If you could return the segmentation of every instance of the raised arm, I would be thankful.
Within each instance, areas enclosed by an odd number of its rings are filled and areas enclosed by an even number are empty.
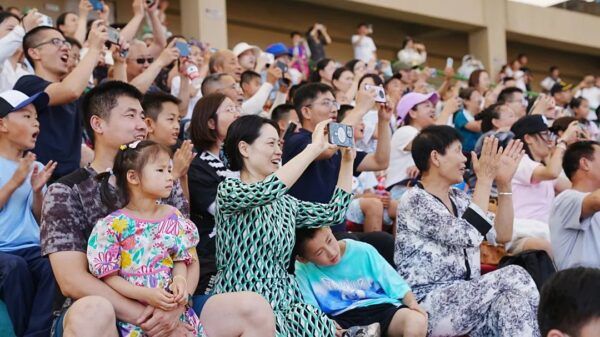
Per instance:
[[[451,117],[458,109],[462,100],[458,97],[452,97],[444,102],[444,105],[442,110],[440,114],[436,119],[436,125],[447,125],[448,121]]]
[[[158,58],[143,72],[132,80],[130,84],[134,86],[144,94],[150,87],[162,69],[170,64],[174,61],[179,57],[178,49],[174,47],[175,40],[173,40],[166,49],[164,49]]]
[[[280,68],[275,65],[271,65],[267,70],[267,75],[266,82],[262,84],[258,91],[250,98],[242,104],[242,114],[252,115],[259,114],[263,112],[263,108],[269,97],[270,93],[278,79],[282,77],[282,73]]]
[[[133,16],[124,28],[120,31],[120,35],[125,41],[129,42],[133,40],[144,18],[145,7],[144,0],[134,0],[132,4]]]
[[[163,49],[167,46],[167,40],[164,28],[159,18],[159,12],[158,7],[159,1],[154,1],[153,5],[147,8],[147,10],[151,23],[154,39],[153,43],[149,47],[149,53],[153,56],[159,55]]]
[[[562,171],[562,164],[567,145],[577,141],[577,133],[579,130],[579,126],[577,121],[573,121],[565,131],[562,137],[557,140],[558,145],[555,148],[550,158],[545,165],[538,165],[533,172],[531,182],[532,183],[548,180],[558,179]]]
[[[87,86],[88,80],[97,64],[108,36],[105,25],[99,19],[93,23],[90,31],[88,40],[89,50],[85,56],[73,70],[70,74],[65,77],[61,82],[56,82],[51,84],[46,88],[45,92],[49,95],[50,99],[49,105],[52,106],[67,104],[72,102],[79,98]]]
[[[375,171],[384,170],[388,168],[391,149],[391,138],[390,121],[394,108],[386,104],[382,104],[379,106],[378,119],[378,132],[379,138],[377,144],[376,151],[367,155],[361,162],[358,167],[358,171],[362,172],[367,171]]]
[[[87,19],[89,14],[93,9],[93,7],[89,1],[90,0],[80,0],[79,5],[79,10],[77,24],[77,28],[75,32],[73,37],[77,40],[83,45],[85,41],[87,30]]]

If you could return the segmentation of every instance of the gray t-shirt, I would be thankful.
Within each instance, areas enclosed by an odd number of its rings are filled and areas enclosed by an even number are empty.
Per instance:
[[[555,198],[552,209],[549,223],[550,227],[552,247],[556,263],[559,270],[580,266],[600,268],[600,211],[587,218],[581,220],[581,211],[584,198],[590,194],[570,189],[563,192]]]

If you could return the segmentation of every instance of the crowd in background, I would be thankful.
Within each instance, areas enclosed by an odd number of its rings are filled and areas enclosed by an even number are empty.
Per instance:
[[[216,49],[195,38],[172,34],[166,22],[167,2],[132,0],[133,17],[126,23],[109,22],[110,6],[102,1],[80,0],[78,12],[63,12],[54,23],[36,9],[3,8],[0,12],[0,293],[16,336],[138,336],[594,336],[600,328],[600,142],[600,74],[589,74],[576,84],[562,81],[559,68],[553,65],[535,93],[528,55],[520,54],[493,74],[473,55],[447,61],[444,69],[428,68],[427,46],[407,35],[394,60],[378,57],[373,25],[360,22],[350,40],[354,58],[339,61],[326,57],[331,38],[324,23],[315,23],[305,32],[291,31],[289,41],[274,42],[263,49],[246,40],[229,49]],[[482,260],[484,248],[513,259],[507,264]]]

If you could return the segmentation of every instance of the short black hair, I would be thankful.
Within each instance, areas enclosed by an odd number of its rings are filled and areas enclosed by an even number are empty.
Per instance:
[[[476,90],[477,92],[476,88],[472,87],[468,87],[464,88],[461,88],[459,91],[459,97],[464,100],[470,100],[471,98],[471,96]]]
[[[227,97],[223,93],[216,92],[202,97],[195,105],[193,111],[189,130],[190,138],[195,147],[199,151],[207,151],[218,142],[218,137],[217,128],[210,128],[208,122],[213,119],[215,127],[218,123],[218,116],[217,111]]]
[[[443,155],[445,154],[448,147],[456,141],[461,142],[462,138],[458,131],[454,128],[446,125],[432,125],[422,130],[415,138],[412,143],[411,154],[416,166],[421,172],[425,172],[429,170],[429,160],[432,152],[435,151]]]
[[[337,118],[337,122],[340,123],[345,117],[348,111],[352,110],[354,108],[352,105],[346,104],[342,104],[338,110]]]
[[[569,107],[572,109],[579,108],[580,104],[581,105],[584,100],[588,100],[586,98],[579,96],[581,97],[576,97],[571,100],[569,104]]]
[[[294,94],[293,103],[299,119],[302,124],[303,118],[301,110],[305,106],[311,101],[317,98],[318,95],[329,92],[335,97],[335,94],[332,88],[328,85],[322,83],[316,82],[318,83],[309,83],[298,88]]]
[[[240,171],[243,167],[243,157],[239,151],[238,144],[243,141],[251,145],[260,135],[260,129],[264,124],[268,124],[274,127],[278,134],[280,131],[277,123],[269,119],[255,115],[246,115],[239,118],[230,125],[225,138],[223,149],[228,162],[229,169],[233,171]]]
[[[541,290],[537,317],[541,335],[546,337],[550,330],[556,329],[572,337],[579,337],[581,330],[585,325],[593,320],[600,318],[600,286],[600,269],[592,268],[577,267],[560,271],[547,280]]]
[[[119,81],[106,81],[93,88],[84,95],[81,102],[81,108],[84,118],[84,124],[93,145],[94,143],[94,132],[91,126],[90,120],[94,115],[106,120],[110,118],[111,111],[117,106],[118,98],[124,96],[133,98],[142,101],[143,95],[137,88],[127,83]]]
[[[201,92],[203,96],[209,95],[209,94],[213,93],[212,89],[214,89],[214,86],[218,85],[218,84],[224,76],[230,76],[229,74],[223,73],[214,73],[206,76],[201,85]]]
[[[360,88],[364,80],[368,79],[366,78],[371,78],[373,81],[375,86],[383,86],[383,81],[380,76],[379,76],[375,74],[364,74],[360,79],[358,83],[358,88]]]
[[[241,75],[241,77],[240,84],[247,83],[248,83],[255,78],[257,78],[261,79],[261,75],[254,71],[250,70],[245,70]]]
[[[76,13],[72,12],[62,12],[57,18],[55,27],[60,30],[60,26],[65,24],[66,18],[69,14],[77,15]],[[62,33],[62,30],[61,31]]]
[[[596,141],[579,141],[570,145],[565,152],[562,166],[566,176],[570,179],[572,178],[579,168],[579,162],[581,158],[585,158],[589,160],[593,160],[595,153],[595,146],[600,146],[600,143]]]
[[[361,62],[361,60],[357,59],[353,59],[349,61],[344,65],[344,66],[354,73],[354,68],[358,62]]]
[[[386,90],[387,91],[388,86],[393,80],[397,80],[402,81],[402,74],[398,72],[399,73],[392,74],[394,75],[390,77],[384,81],[384,87]]]
[[[336,69],[333,73],[332,77],[332,81],[335,80],[339,80],[339,79],[344,72],[349,71],[353,73],[354,72],[350,69],[344,66]]]
[[[0,23],[4,22],[7,19],[12,17],[13,18],[20,22],[21,21],[19,17],[16,15],[7,11],[5,12],[0,11]]]
[[[502,83],[504,84],[509,81],[512,81],[516,80],[514,77],[510,76],[505,76],[507,77],[502,78]]]
[[[169,102],[178,105],[181,103],[181,100],[174,96],[166,93],[160,92],[149,92],[144,95],[141,103],[146,117],[156,121],[163,108],[163,103],[167,103]]]
[[[288,117],[290,113],[290,111],[295,109],[293,105],[289,104],[281,104],[274,108],[272,112],[271,119],[276,122]]]
[[[72,46],[76,46],[77,47],[81,50],[83,47],[81,43],[76,39],[68,36],[65,36],[65,40],[71,44]]]
[[[303,256],[305,243],[310,240],[314,238],[317,232],[323,229],[323,227],[301,227],[296,229],[295,244],[292,252],[292,256],[293,260],[296,256]]]
[[[506,103],[511,100],[512,100],[514,94],[517,93],[523,93],[523,90],[517,87],[509,87],[504,89],[499,93],[497,101],[499,103]]]
[[[559,69],[559,67],[557,66],[553,66],[555,65],[551,66],[550,65],[549,72],[550,73],[554,72],[554,71]]]
[[[297,31],[293,31],[290,33],[290,37],[292,38],[296,35],[304,36],[303,35],[303,34]]]
[[[493,122],[492,124],[493,119],[500,119],[500,108],[505,105],[502,103],[494,103],[487,108],[482,111],[478,116],[481,121],[481,130],[483,134],[494,129]]]
[[[44,31],[53,30],[59,32],[64,38],[64,34],[59,30],[57,28],[45,26],[39,26],[26,33],[23,39],[23,52],[28,62],[35,68],[35,65],[32,58],[28,55],[28,50],[42,42],[40,36]]]

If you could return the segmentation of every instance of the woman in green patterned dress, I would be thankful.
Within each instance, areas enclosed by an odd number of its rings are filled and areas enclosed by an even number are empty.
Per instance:
[[[253,291],[265,297],[274,309],[278,337],[289,336],[336,336],[335,324],[316,308],[304,303],[294,276],[287,272],[295,237],[295,228],[303,226],[321,226],[341,223],[351,198],[352,167],[355,151],[344,148],[337,186],[330,203],[323,204],[300,201],[286,194],[308,166],[323,152],[334,147],[327,140],[325,128],[329,120],[318,124],[312,136],[312,144],[285,165],[280,167],[282,152],[280,148],[277,124],[267,119],[256,116],[243,116],[230,126],[225,140],[224,149],[231,170],[240,171],[240,179],[227,179],[220,184],[217,193],[217,276],[213,292],[218,293],[242,291]]]

